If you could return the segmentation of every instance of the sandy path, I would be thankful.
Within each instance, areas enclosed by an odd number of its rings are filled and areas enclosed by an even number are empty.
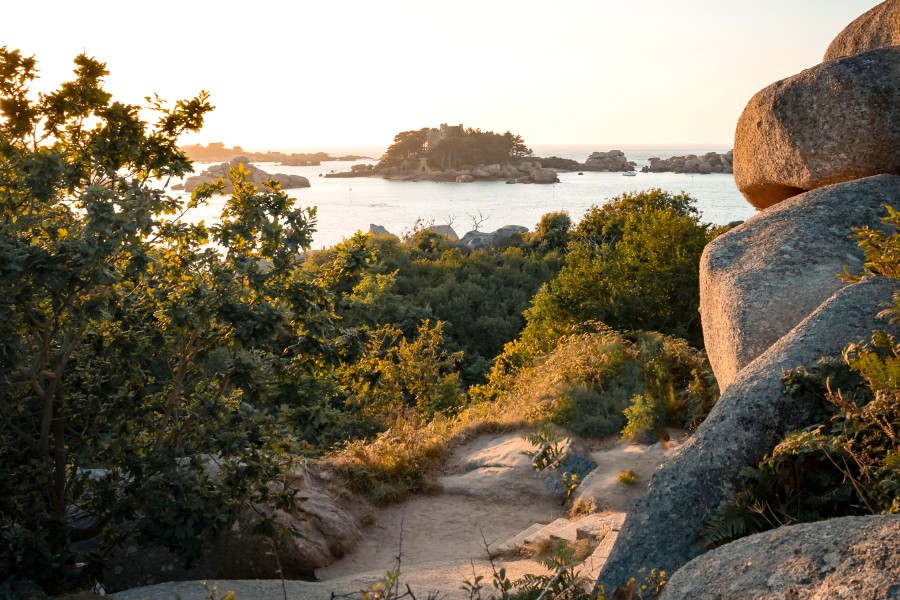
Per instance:
[[[440,597],[449,600],[469,597],[460,588],[465,579],[473,580],[473,572],[483,576],[484,596],[491,596],[492,567],[487,560],[482,535],[493,548],[535,523],[546,523],[565,515],[560,502],[547,491],[543,474],[535,472],[523,451],[531,448],[518,433],[480,436],[455,449],[438,481],[444,491],[438,495],[416,497],[402,504],[379,510],[374,524],[364,530],[364,539],[356,551],[317,573],[319,582],[284,582],[289,600],[327,600],[334,594],[354,593],[376,583],[396,566],[398,551],[401,555],[401,585],[409,584],[418,599],[428,598],[428,592],[441,591]],[[625,512],[633,498],[641,494],[652,471],[678,448],[681,438],[680,431],[669,448],[662,446],[607,445],[591,453],[599,468],[584,481],[581,495],[594,497],[599,505]],[[174,600],[178,594],[182,600],[208,600],[208,595],[198,582],[174,582],[116,593],[119,600]],[[283,598],[282,581],[262,580],[219,582],[220,595],[226,591],[236,591],[237,600],[270,600]],[[501,560],[511,580],[528,573],[543,573],[543,567],[533,560]],[[639,485],[625,486],[617,480],[619,471],[632,468],[639,477]],[[595,571],[599,565],[585,565],[588,571]]]

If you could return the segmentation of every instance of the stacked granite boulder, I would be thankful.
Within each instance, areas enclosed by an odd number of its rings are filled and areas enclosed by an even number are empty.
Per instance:
[[[741,487],[740,471],[769,453],[786,432],[813,425],[817,405],[790,397],[782,378],[784,370],[811,365],[822,356],[839,357],[847,344],[868,340],[874,329],[899,330],[875,315],[900,291],[900,281],[871,277],[853,284],[837,279],[845,267],[858,274],[863,263],[863,252],[849,237],[857,227],[883,228],[884,204],[900,205],[900,0],[888,0],[866,13],[842,32],[827,51],[826,62],[763,89],[751,99],[737,126],[733,157],[736,183],[747,200],[762,212],[708,244],[701,260],[701,314],[707,351],[722,393],[716,408],[678,455],[653,475],[646,493],[629,514],[598,580],[610,592],[646,567],[676,572],[665,592],[665,598],[895,597],[900,591],[896,556],[900,542],[900,518],[876,521],[891,541],[882,552],[846,550],[834,559],[842,578],[836,583],[827,573],[805,570],[799,579],[781,573],[795,555],[776,554],[777,546],[789,533],[740,539],[725,546],[700,567],[712,583],[698,596],[696,569],[680,577],[678,569],[705,551],[698,536],[707,516]],[[864,530],[865,517],[850,517],[835,526],[827,522],[803,526],[806,541],[831,539],[834,531]],[[893,567],[893,583],[865,576]],[[757,560],[747,562],[743,544]],[[761,560],[771,554],[784,559]]]
[[[604,152],[593,152],[586,160],[583,166],[583,170],[590,171],[627,172],[634,171],[635,163],[628,160],[624,153],[620,150],[612,150]]]

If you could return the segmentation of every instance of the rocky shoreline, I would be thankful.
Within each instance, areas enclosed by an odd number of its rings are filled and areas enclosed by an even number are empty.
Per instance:
[[[351,171],[324,174],[325,178],[346,178],[375,176],[394,181],[425,181],[467,183],[478,181],[505,181],[509,183],[559,183],[558,172],[634,172],[637,166],[636,162],[629,160],[623,151],[614,149],[607,151],[595,151],[582,163],[556,157],[523,160],[516,163],[482,165],[453,170],[440,170],[424,167],[420,170],[405,169],[398,167],[381,168],[354,164]],[[639,169],[643,173],[658,173],[665,172],[694,174],[733,173],[733,151],[725,153],[709,152],[702,155],[691,154],[664,159],[656,157],[649,158],[650,164]],[[546,168],[542,161],[566,165]]]

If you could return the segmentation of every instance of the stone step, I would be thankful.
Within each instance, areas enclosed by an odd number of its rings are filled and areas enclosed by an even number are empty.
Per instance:
[[[591,555],[584,561],[584,568],[587,569],[587,577],[591,580],[596,580],[601,570],[608,558],[618,536],[618,530],[613,530],[603,537],[599,544]]]
[[[535,523],[515,536],[507,540],[496,547],[495,550],[499,555],[506,555],[516,553],[525,542],[527,538],[545,527],[545,525],[540,523]]]
[[[566,539],[572,541],[577,540],[577,531],[571,527],[574,524],[566,518],[559,518],[549,524],[544,526],[539,530],[533,533],[524,540],[524,544],[529,545],[536,544],[547,539]]]
[[[609,531],[619,530],[625,517],[625,513],[614,513],[610,514],[592,514],[572,523],[576,528],[576,539],[580,540],[585,539],[593,539],[597,541],[601,540]]]

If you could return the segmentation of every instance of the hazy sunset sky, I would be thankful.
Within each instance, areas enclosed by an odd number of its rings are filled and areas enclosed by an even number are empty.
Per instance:
[[[447,123],[520,133],[529,144],[602,143],[730,143],[738,117],[751,96],[766,85],[819,63],[832,38],[857,16],[879,3],[875,0],[651,0],[632,2],[600,0],[563,0],[556,2],[472,0],[292,1],[221,2],[158,0],[152,3],[88,0],[74,2],[30,0],[4,3],[0,43],[37,57],[41,78],[33,88],[47,91],[70,75],[74,56],[84,51],[109,65],[108,88],[118,99],[137,104],[154,91],[170,102],[208,89],[216,108],[202,132],[183,142],[222,142],[251,149],[321,148],[388,145],[396,132]]]

